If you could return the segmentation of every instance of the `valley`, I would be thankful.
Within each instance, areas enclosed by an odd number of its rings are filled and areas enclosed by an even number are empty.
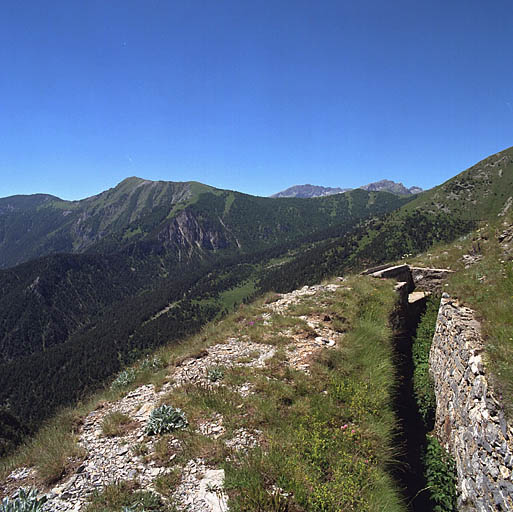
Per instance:
[[[512,37],[513,2],[319,2],[161,1],[55,1],[3,2],[0,20],[2,57],[0,147],[0,512],[513,512],[513,68],[507,65]]]
[[[194,183],[150,182],[133,177],[101,195],[72,203],[44,195],[0,199],[1,318],[0,327],[0,450],[3,454],[2,493],[8,495],[19,485],[34,485],[47,494],[51,510],[115,511],[148,500],[148,510],[216,510],[333,511],[340,510],[456,510],[456,485],[461,495],[461,462],[458,458],[458,482],[440,492],[446,508],[436,509],[436,475],[453,464],[433,432],[433,397],[426,397],[432,381],[416,367],[427,368],[430,344],[415,349],[423,332],[432,332],[442,291],[474,308],[484,330],[487,379],[507,418],[511,418],[513,361],[511,357],[511,198],[513,194],[513,148],[489,157],[440,186],[412,197],[358,190],[315,199],[259,198]],[[414,334],[423,306],[408,314],[414,326],[408,336],[396,320],[399,305],[393,282],[359,274],[369,266],[399,264],[453,270],[431,290],[435,304]],[[395,401],[399,381],[405,383],[408,403],[419,408],[425,454],[417,453],[415,484],[426,470],[431,494],[406,482],[407,472],[397,462],[413,431]],[[164,405],[180,409],[187,419],[185,426],[160,434],[147,433],[151,411]],[[495,478],[505,504],[510,491]],[[434,470],[422,459],[431,456]],[[456,478],[453,468],[444,479]]]

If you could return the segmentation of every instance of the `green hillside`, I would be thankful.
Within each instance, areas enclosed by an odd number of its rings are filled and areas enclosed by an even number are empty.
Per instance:
[[[186,277],[199,268],[209,269],[218,264],[232,266],[242,258],[270,250],[279,252],[327,226],[336,225],[342,233],[363,218],[392,210],[405,202],[390,194],[355,191],[335,198],[274,200],[214,189],[197,183],[150,182],[130,177],[115,188],[83,201],[69,203],[47,196],[16,197],[3,200],[7,212],[0,216],[5,228],[2,248],[4,257],[23,258],[30,254],[61,249],[68,254],[49,255],[0,271],[0,306],[3,313],[0,323],[0,362],[41,351],[65,341],[77,330],[86,328],[94,316],[128,297],[155,289],[163,278],[169,282]]]
[[[512,147],[488,157],[444,183],[417,196],[418,197],[403,209],[407,211],[418,210],[433,213],[443,212],[462,219],[479,220],[485,220],[495,216],[501,212],[509,198],[513,198],[513,147]]]
[[[149,182],[135,178],[127,179],[115,188],[86,200],[68,203],[49,196],[7,198],[1,201],[2,257],[23,258],[40,250],[56,251],[58,239],[74,253],[49,255],[0,271],[0,305],[3,313],[0,323],[0,344],[3,360],[0,364],[0,403],[10,403],[9,415],[3,424],[14,424],[24,418],[29,431],[64,404],[69,404],[102,385],[106,378],[150,349],[200,327],[240,303],[268,291],[284,292],[334,276],[427,250],[435,243],[451,241],[469,232],[481,218],[497,218],[513,194],[511,150],[506,150],[467,170],[441,186],[417,196],[413,201],[386,193],[357,190],[340,195],[311,199],[283,199],[259,198],[194,183]],[[16,231],[11,226],[11,221],[25,228]],[[42,236],[48,226],[54,226],[50,234]]]
[[[289,199],[278,202],[272,199],[250,196],[236,192],[216,189],[196,182],[156,182],[133,177],[125,180],[115,187],[100,194],[80,201],[65,201],[46,195],[16,196],[0,199],[0,268],[7,268],[35,258],[57,253],[114,253],[140,242],[180,252],[180,258],[207,251],[226,250],[246,252],[263,248],[302,236],[321,228],[392,210],[402,203],[392,195],[355,191],[332,198],[321,198],[309,201]]]
[[[174,337],[191,331],[257,293],[256,285],[267,272],[267,264],[288,259],[324,238],[330,229],[343,234],[363,219],[386,213],[403,205],[406,201],[390,194],[359,190],[335,197],[308,200],[259,198],[194,183],[150,182],[130,177],[113,189],[82,201],[68,202],[48,196],[5,198],[1,216],[3,262],[59,250],[62,254],[48,254],[0,271],[0,306],[3,312],[0,322],[0,404],[10,403],[4,425],[14,424],[23,417],[28,429],[36,429],[40,422],[63,404],[71,403],[102,384],[104,380],[143,353]]]
[[[513,198],[513,147],[487,158],[439,186],[420,194],[400,208],[379,218],[366,219],[344,233],[329,233],[313,247],[308,247],[283,263],[279,268],[273,268],[263,276],[259,284],[261,291],[276,289],[282,291],[291,290],[303,283],[314,283],[326,276],[397,260],[427,250],[434,244],[450,241],[469,232],[477,226],[478,221],[497,220],[498,215],[508,210]]]

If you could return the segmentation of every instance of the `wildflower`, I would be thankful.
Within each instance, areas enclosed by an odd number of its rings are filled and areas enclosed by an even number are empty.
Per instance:
[[[345,423],[342,427],[341,425],[341,429],[344,430],[348,428],[348,425],[346,424]]]
[[[352,435],[353,434],[356,432],[353,428],[351,431]]]

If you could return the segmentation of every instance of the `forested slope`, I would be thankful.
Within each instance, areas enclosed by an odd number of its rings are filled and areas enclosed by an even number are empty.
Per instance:
[[[214,250],[250,251],[264,248],[283,241],[288,241],[324,227],[358,219],[369,214],[379,214],[401,206],[405,202],[390,194],[355,191],[333,197],[310,200],[290,199],[280,201],[218,189],[194,182],[156,182],[129,177],[114,188],[97,195],[80,201],[64,201],[49,195],[16,196],[0,199],[0,268],[6,268],[35,258],[57,253],[115,253],[141,242],[180,253],[182,257]]]
[[[59,407],[72,402],[101,385],[111,375],[145,351],[193,330],[244,300],[270,290],[285,292],[330,276],[401,258],[405,253],[416,253],[428,249],[433,243],[452,240],[473,229],[478,211],[480,216],[495,216],[507,207],[509,197],[513,195],[512,167],[509,150],[490,158],[494,190],[499,191],[494,180],[500,180],[500,196],[490,207],[490,194],[476,192],[471,202],[454,200],[450,181],[436,190],[438,207],[433,208],[433,191],[428,191],[410,202],[387,193],[370,193],[362,190],[318,199],[266,199],[189,184],[179,192],[187,199],[167,210],[165,221],[161,221],[165,211],[145,212],[140,206],[151,196],[145,188],[148,184],[135,179],[138,200],[133,199],[135,208],[116,217],[113,208],[110,217],[101,221],[103,235],[82,254],[51,255],[0,272],[1,344],[3,361],[0,365],[0,401],[4,434],[12,440],[13,425],[21,421],[32,430]],[[1,210],[44,208],[56,199],[42,195],[36,199],[19,198],[12,204],[0,203]],[[483,175],[472,168],[453,179],[475,184],[475,190],[481,191]],[[102,199],[107,212],[108,199],[119,198],[134,186],[129,179],[121,188]],[[162,198],[167,194],[178,193],[176,188],[168,186],[162,190]],[[114,231],[104,226],[119,226]],[[126,225],[132,230],[127,237]]]

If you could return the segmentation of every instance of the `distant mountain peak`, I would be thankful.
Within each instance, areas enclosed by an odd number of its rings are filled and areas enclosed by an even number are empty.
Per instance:
[[[295,185],[273,195],[270,197],[277,198],[295,197],[304,198],[320,197],[342,193],[352,190],[351,188],[327,187],[306,184],[304,185]],[[422,188],[415,186],[409,188],[405,187],[402,183],[398,183],[391,180],[385,179],[358,187],[368,191],[380,191],[389,192],[398,195],[410,195],[422,192]]]
[[[359,187],[365,190],[370,191],[384,191],[389,192],[400,195],[409,195],[418,193],[423,191],[422,188],[414,186],[409,188],[405,187],[402,182],[395,182],[391,180],[384,179],[379,181],[375,182]]]
[[[303,185],[296,185],[289,188],[276,194],[270,196],[274,198],[291,197],[308,198],[315,197],[322,197],[342,193],[343,193],[352,189],[347,188],[343,189],[342,188],[338,188],[318,186],[309,184]]]

